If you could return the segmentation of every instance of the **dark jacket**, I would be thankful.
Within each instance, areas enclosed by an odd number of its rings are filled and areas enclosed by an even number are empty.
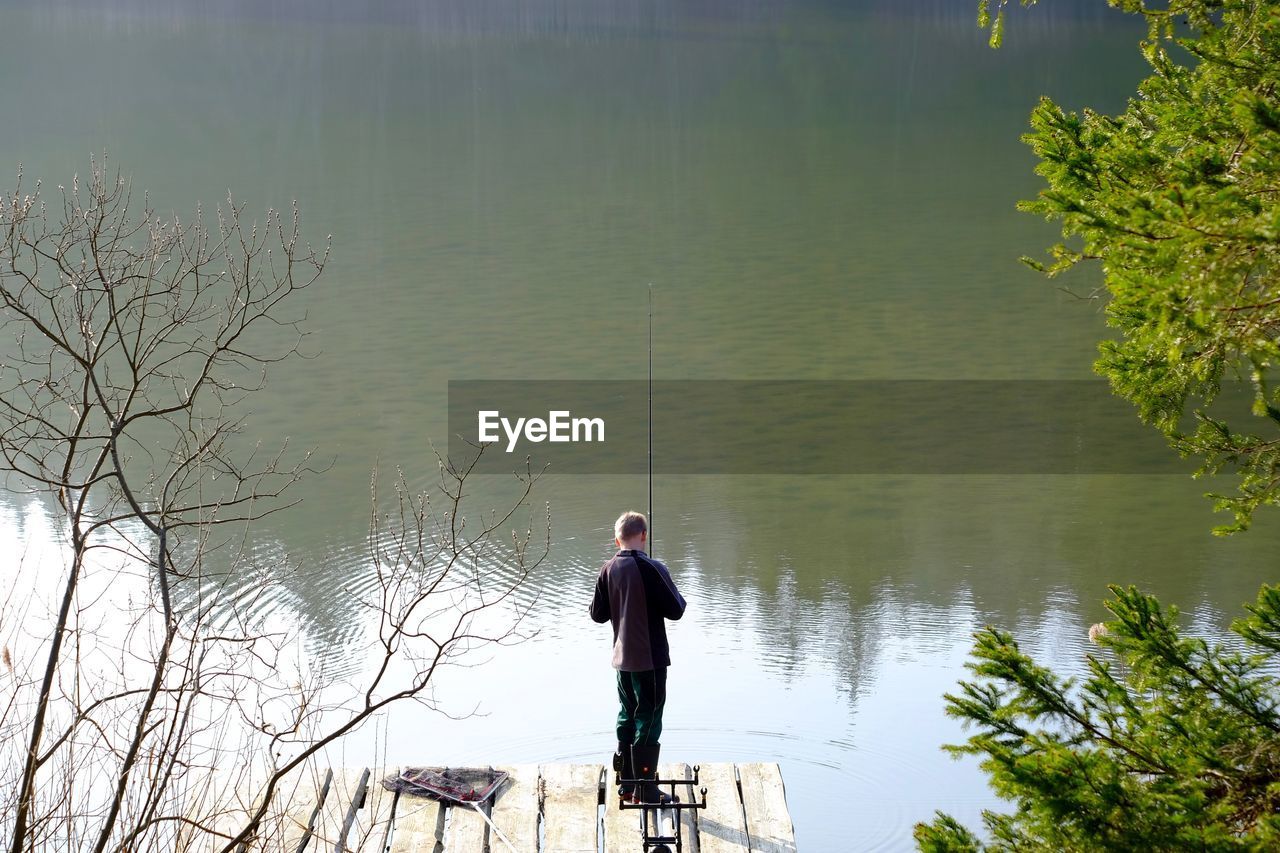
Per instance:
[[[679,620],[686,609],[686,601],[677,589],[665,565],[648,557],[643,551],[621,550],[600,570],[590,610],[591,617],[596,623],[612,622],[614,636],[612,667],[624,671],[645,671],[671,665],[664,619]]]

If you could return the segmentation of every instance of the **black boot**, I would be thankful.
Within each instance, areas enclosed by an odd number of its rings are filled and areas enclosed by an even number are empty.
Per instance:
[[[632,757],[631,744],[620,742],[613,758],[613,768],[616,772],[616,778],[619,783],[618,790],[620,798],[628,803],[633,801],[634,784],[622,780],[630,780],[635,779]]]
[[[633,745],[631,749],[633,765],[637,780],[653,780],[658,778],[658,764],[660,752],[660,743],[646,746]],[[640,782],[635,793],[636,802],[652,805],[669,805],[680,800],[675,797],[662,791],[660,787],[652,782]]]

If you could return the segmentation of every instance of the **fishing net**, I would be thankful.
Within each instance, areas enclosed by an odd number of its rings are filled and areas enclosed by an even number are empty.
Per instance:
[[[486,801],[507,778],[507,772],[483,768],[410,767],[383,779],[382,784],[387,790],[460,803],[476,803]]]

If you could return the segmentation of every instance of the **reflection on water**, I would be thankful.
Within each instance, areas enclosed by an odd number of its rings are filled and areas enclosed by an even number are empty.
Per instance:
[[[448,379],[640,379],[645,373],[644,286],[656,287],[655,365],[659,379],[1054,379],[1086,377],[1103,324],[1099,313],[1021,269],[1015,259],[1050,242],[1052,230],[1012,209],[1038,186],[1019,136],[1037,96],[1046,91],[1068,104],[1117,108],[1142,72],[1135,27],[1092,2],[1044,4],[1012,15],[1003,51],[988,51],[970,2],[596,2],[560,0],[347,3],[0,2],[0,116],[0,175],[19,163],[54,186],[103,149],[165,208],[186,212],[231,190],[253,210],[298,198],[309,235],[334,235],[334,261],[307,304],[311,360],[278,366],[249,414],[246,437],[318,449],[334,466],[302,486],[302,507],[269,519],[255,534],[254,563],[281,581],[256,607],[295,611],[334,672],[354,676],[362,663],[342,651],[360,629],[350,600],[367,587],[368,480],[373,465],[400,466],[418,487],[435,477],[429,441],[443,447]],[[1016,629],[1028,648],[1065,667],[1077,667],[1109,582],[1138,583],[1185,608],[1205,631],[1219,631],[1264,579],[1280,530],[1264,519],[1244,538],[1214,541],[1204,485],[1179,476],[663,476],[655,484],[656,549],[689,592],[690,616],[674,628],[666,755],[686,760],[781,760],[802,850],[905,848],[911,824],[940,807],[970,822],[992,800],[972,762],[951,762],[937,747],[962,736],[939,699],[960,678],[971,632],[988,621]],[[458,714],[479,706],[489,715],[456,722],[409,707],[345,746],[353,763],[384,754],[397,761],[545,761],[604,757],[613,713],[606,633],[584,616],[596,570],[609,553],[611,521],[622,508],[646,508],[643,477],[547,477],[535,499],[553,503],[553,555],[537,582],[536,639],[443,678],[439,697]],[[474,501],[502,506],[512,483],[490,476],[474,483]],[[4,533],[20,544],[30,533],[18,517]]]

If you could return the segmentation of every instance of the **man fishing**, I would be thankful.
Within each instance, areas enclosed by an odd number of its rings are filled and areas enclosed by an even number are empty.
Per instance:
[[[600,570],[590,610],[591,618],[598,623],[612,622],[614,639],[612,664],[617,673],[617,688],[620,705],[616,728],[618,745],[613,764],[622,779],[656,780],[663,712],[666,695],[666,677],[670,659],[664,619],[680,620],[687,603],[676,587],[666,566],[646,555],[648,525],[645,515],[632,511],[623,513],[615,522],[615,541],[619,550]],[[623,784],[619,793],[624,801],[665,806],[679,799],[662,792],[656,783],[643,781],[638,785]]]

